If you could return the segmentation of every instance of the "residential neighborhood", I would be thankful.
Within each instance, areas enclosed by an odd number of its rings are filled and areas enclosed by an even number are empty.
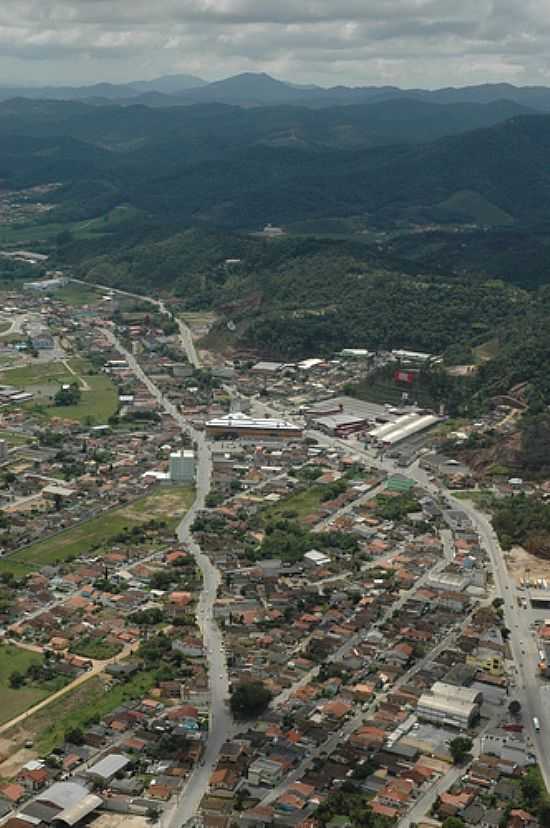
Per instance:
[[[161,826],[337,828],[356,826],[541,827],[550,762],[544,739],[550,715],[543,692],[550,632],[544,613],[545,585],[533,583],[533,594],[507,563],[487,518],[465,494],[478,488],[474,470],[449,451],[446,416],[416,406],[365,402],[348,395],[349,387],[381,362],[398,365],[430,355],[353,350],[289,365],[241,357],[224,365],[196,347],[205,323],[180,318],[163,302],[51,276],[55,285],[2,295],[6,327],[0,338],[0,699],[0,825],[9,828],[88,825],[115,828],[119,822]],[[524,489],[522,482],[499,481],[499,494]],[[479,427],[495,428],[496,416]]]

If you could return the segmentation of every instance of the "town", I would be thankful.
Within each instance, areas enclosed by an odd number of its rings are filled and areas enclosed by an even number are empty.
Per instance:
[[[548,669],[550,660],[549,563],[531,573],[503,550],[486,511],[474,469],[452,452],[473,434],[506,430],[518,409],[505,401],[477,422],[453,425],[445,413],[420,406],[405,389],[418,368],[437,362],[439,356],[403,350],[372,354],[358,347],[293,363],[261,361],[246,353],[228,362],[198,344],[209,328],[208,315],[179,316],[171,302],[82,283],[55,272],[0,296],[0,825],[13,828],[145,826],[339,828],[350,826],[529,828],[550,824],[545,792],[550,783]],[[383,366],[395,373],[400,398],[387,403],[358,400],[349,389]],[[535,490],[543,497],[550,486],[501,475],[494,488],[502,498]]]

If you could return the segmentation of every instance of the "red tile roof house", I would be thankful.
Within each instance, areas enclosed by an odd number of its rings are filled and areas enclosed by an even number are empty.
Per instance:
[[[23,785],[26,789],[34,792],[39,790],[46,785],[49,780],[49,773],[43,768],[31,770],[24,768],[17,774],[16,780],[19,784]]]
[[[0,786],[0,795],[12,803],[18,803],[23,799],[26,793],[26,789],[22,785],[14,783],[7,783]]]

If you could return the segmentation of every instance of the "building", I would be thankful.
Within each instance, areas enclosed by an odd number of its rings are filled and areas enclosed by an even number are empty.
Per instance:
[[[301,439],[303,435],[302,428],[287,421],[272,419],[257,419],[251,418],[241,412],[236,412],[206,422],[205,427],[207,436],[211,437],[261,440],[266,439],[275,439],[284,440]]]
[[[323,553],[316,550],[312,550],[304,553],[304,561],[312,566],[317,567],[327,566],[331,561],[330,557],[329,557]]]
[[[439,418],[432,414],[428,414],[420,415],[416,413],[411,413],[398,418],[394,423],[383,425],[373,429],[369,432],[369,436],[372,441],[384,446],[390,446],[395,445],[406,439],[414,436],[430,428],[439,422]]]
[[[367,419],[360,417],[356,417],[340,411],[333,414],[327,414],[313,419],[312,423],[313,427],[333,436],[344,437],[348,435],[365,429],[369,424]]]
[[[87,775],[98,782],[104,784],[108,782],[127,767],[130,763],[131,759],[123,754],[113,753],[106,756],[88,769]]]
[[[480,647],[477,652],[466,656],[466,663],[467,665],[491,674],[495,676],[500,676],[504,674],[505,670],[505,664],[503,654],[490,648]]]
[[[171,482],[182,483],[192,483],[195,478],[195,455],[193,450],[180,450],[182,451],[170,453],[169,478]]]
[[[422,694],[418,701],[416,711],[419,718],[439,725],[465,729],[469,727],[473,721],[479,714],[482,695],[479,690],[465,687],[460,687],[442,682],[435,682],[430,691]]]
[[[45,790],[32,802],[24,808],[21,815],[24,820],[27,815],[45,824],[62,823],[71,827],[78,824],[100,807],[103,803],[102,799],[89,791],[87,787],[79,783],[71,781],[55,783]]]

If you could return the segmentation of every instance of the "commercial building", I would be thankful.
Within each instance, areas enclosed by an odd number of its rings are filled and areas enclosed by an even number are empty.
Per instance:
[[[192,483],[195,478],[195,455],[193,450],[180,450],[182,451],[170,453],[169,470],[169,478],[171,482],[182,483]]]
[[[283,440],[300,439],[303,435],[302,428],[284,420],[251,418],[240,412],[236,412],[206,422],[205,427],[207,436],[212,437],[250,439],[259,440],[268,439],[272,440],[276,439]]]
[[[436,682],[429,691],[422,694],[418,701],[416,711],[419,718],[439,725],[463,729],[467,729],[479,714],[482,695],[476,688],[459,687],[441,682]]]

